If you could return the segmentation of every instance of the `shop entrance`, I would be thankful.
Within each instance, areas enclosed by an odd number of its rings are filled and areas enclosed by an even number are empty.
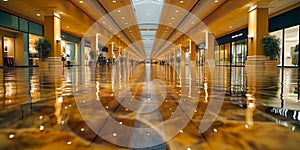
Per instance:
[[[231,51],[231,65],[234,66],[245,66],[245,63],[247,55],[247,40],[245,39],[246,40],[235,41],[237,42],[232,42]]]
[[[15,49],[15,45],[14,42],[15,44],[14,38],[13,38],[2,36],[1,40],[2,50],[1,49],[2,56],[2,60],[3,66],[14,66],[14,59],[15,51],[14,47]]]

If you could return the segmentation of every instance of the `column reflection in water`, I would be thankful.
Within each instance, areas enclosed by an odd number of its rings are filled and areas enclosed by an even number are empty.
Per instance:
[[[256,107],[256,101],[255,97],[250,94],[246,94],[247,107],[245,117],[246,122],[245,126],[246,128],[251,127],[254,125],[253,115]]]

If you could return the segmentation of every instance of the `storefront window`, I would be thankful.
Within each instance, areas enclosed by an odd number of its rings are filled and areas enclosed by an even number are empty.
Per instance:
[[[62,54],[66,56],[66,57],[70,57],[67,59],[70,61],[70,65],[79,65],[79,56],[78,43],[74,43],[69,41],[62,40],[61,43],[61,50]]]
[[[236,66],[244,66],[245,64],[246,59],[247,55],[247,41],[245,38],[244,40],[240,40],[235,42],[232,42],[231,57],[231,65]]]
[[[215,46],[215,61],[216,65],[220,65],[220,63],[219,63],[220,61],[220,57],[219,46]]]
[[[35,44],[35,43],[38,39],[42,38],[41,36],[33,35],[34,34],[29,34],[29,65],[32,66],[38,65],[38,59],[39,59],[38,55],[38,51],[34,48]]]
[[[277,31],[271,32],[270,35],[273,35],[279,38],[280,40],[280,49],[281,49],[279,53],[279,61],[278,59],[279,63],[278,66],[282,66],[283,65],[282,62],[283,58],[282,60],[283,56],[282,49],[282,45],[283,39],[282,41],[283,34],[283,30],[279,30]]]
[[[225,52],[225,45],[220,45],[220,49],[219,53],[220,57],[219,55],[220,59],[219,60],[220,65],[224,65],[225,57],[224,58]]]
[[[4,47],[3,52],[4,66],[13,66],[14,64],[15,47],[15,45],[14,38],[4,37],[3,39],[4,41],[3,49]]]
[[[224,65],[229,65],[230,59],[230,43],[226,43],[228,44],[225,44],[225,48],[223,60],[224,60]]]
[[[284,65],[287,66],[298,66],[298,56],[299,50],[296,50],[297,44],[299,48],[299,25],[296,26],[284,29]]]

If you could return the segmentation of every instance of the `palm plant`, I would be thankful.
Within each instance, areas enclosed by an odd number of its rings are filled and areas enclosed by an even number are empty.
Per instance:
[[[278,57],[280,52],[280,39],[274,35],[265,35],[264,37],[263,35],[262,41],[262,45],[264,50],[264,54],[267,56],[269,56],[270,60],[277,60]]]
[[[51,47],[51,43],[45,38],[42,38],[38,39],[35,43],[35,48],[38,52],[39,58],[41,61],[45,61],[48,57],[49,52],[50,54]]]

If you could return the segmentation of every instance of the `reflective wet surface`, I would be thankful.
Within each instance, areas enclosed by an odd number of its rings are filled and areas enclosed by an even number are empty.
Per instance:
[[[67,68],[42,70],[38,68],[0,68],[0,149],[138,149],[169,149],[173,150],[184,149],[298,149],[300,145],[300,110],[298,69],[292,68],[262,69],[263,68],[226,67],[179,65],[139,64],[134,65],[121,63],[113,65],[106,65],[94,67],[71,67]]]

